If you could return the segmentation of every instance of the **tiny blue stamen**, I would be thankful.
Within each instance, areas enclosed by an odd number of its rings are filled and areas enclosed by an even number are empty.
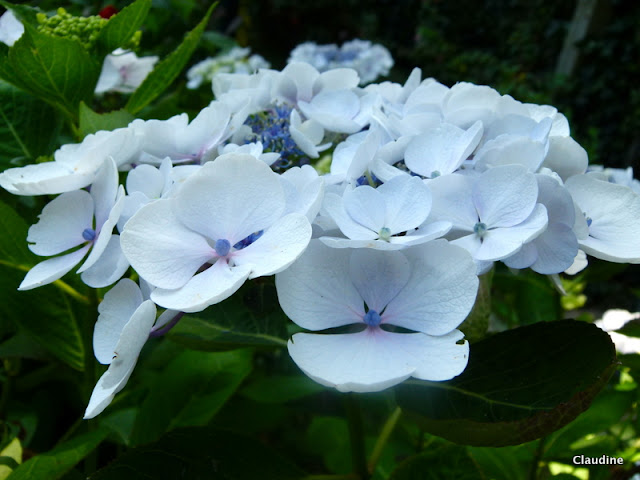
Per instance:
[[[487,225],[481,222],[477,222],[473,229],[476,234],[481,237],[482,237],[486,234],[487,230]]]
[[[441,176],[441,174],[438,170],[434,170],[431,174],[431,177],[432,179]]]
[[[226,256],[229,253],[231,246],[230,242],[226,239],[220,239],[216,240],[214,248],[217,254],[222,257]]]
[[[91,228],[87,228],[83,230],[82,235],[83,238],[88,241],[92,241],[94,240],[96,236],[96,231]]]
[[[592,223],[592,219],[589,217],[587,215],[584,211],[583,214],[585,217],[586,222],[588,227],[590,227]]]
[[[381,318],[378,312],[374,310],[370,310],[364,315],[363,319],[366,324],[372,327],[376,327],[380,325],[382,319]]]

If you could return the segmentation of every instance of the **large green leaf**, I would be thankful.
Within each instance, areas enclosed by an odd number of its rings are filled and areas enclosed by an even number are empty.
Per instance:
[[[400,463],[390,476],[388,480],[413,480],[417,479],[428,480],[454,479],[459,480],[480,480],[486,478],[479,469],[477,465],[469,455],[466,448],[453,445],[440,445],[429,450],[409,458]]]
[[[39,260],[26,247],[27,224],[9,207],[0,201],[0,316],[11,321],[20,329],[61,360],[77,370],[84,369],[84,347],[80,331],[67,296],[52,284],[29,291],[20,292],[16,290],[27,271]],[[24,305],[30,306],[27,310]]]
[[[33,457],[13,471],[7,480],[54,480],[61,477],[91,452],[105,439],[109,432],[107,429],[100,429],[81,435],[59,445],[53,449],[45,453]]]
[[[71,119],[77,120],[79,102],[91,100],[100,71],[101,65],[91,57],[79,42],[46,34],[39,31],[32,25],[26,24],[24,34],[12,47],[0,55],[0,78],[33,95],[61,110]]]
[[[605,384],[617,365],[614,347],[607,333],[591,324],[567,320],[540,323],[503,332],[472,345],[468,367],[460,376],[446,382],[409,381],[397,388],[397,403],[428,432],[461,444],[484,446],[499,446],[520,444],[546,435],[564,426],[588,408],[593,398]]]
[[[208,353],[204,352],[186,351],[174,359],[164,371],[156,379],[147,398],[142,404],[133,429],[131,444],[139,444],[154,441],[167,431],[182,426],[195,426],[207,424],[235,391],[252,369],[251,351],[239,350],[231,352]]]
[[[59,132],[61,125],[56,111],[50,106],[38,99],[22,91],[10,84],[0,80],[0,146],[0,171],[12,166],[9,162],[16,158],[34,159],[41,155],[49,154],[54,146],[54,142]]]
[[[197,480],[224,479],[229,480],[298,480],[304,477],[304,473],[294,464],[254,439],[242,436],[232,432],[205,427],[190,427],[173,431],[165,435],[158,441],[152,444],[132,449],[101,470],[88,478],[92,480],[188,479]]]
[[[205,15],[196,27],[186,35],[183,41],[176,50],[156,65],[153,71],[147,76],[143,82],[130,97],[126,105],[126,109],[133,114],[138,112],[150,103],[162,93],[177,77],[187,63],[197,46],[201,36],[205,29],[209,20],[210,16],[217,4],[217,2],[210,7]]]
[[[134,120],[133,115],[123,109],[101,114],[95,112],[82,101],[79,108],[79,129],[82,137],[103,130],[111,131],[116,129],[125,127]]]
[[[135,33],[142,25],[148,13],[152,3],[152,0],[136,0],[134,3],[124,8],[114,16],[110,18],[101,31],[96,42],[96,46],[101,54],[106,55],[114,50],[127,44]]]

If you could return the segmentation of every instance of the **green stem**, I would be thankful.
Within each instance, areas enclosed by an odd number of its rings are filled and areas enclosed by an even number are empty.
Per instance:
[[[539,438],[539,440],[530,469],[529,474],[529,480],[537,480],[538,474],[539,464],[542,458],[544,451],[544,445],[545,437]]]
[[[401,417],[402,411],[400,407],[396,407],[383,426],[382,430],[374,446],[368,465],[368,470],[371,474],[374,472],[385,446],[399,419]]]
[[[349,429],[353,469],[359,476],[360,480],[368,480],[370,476],[368,470],[365,449],[363,423],[359,404],[355,394],[350,393],[345,396],[345,404]]]

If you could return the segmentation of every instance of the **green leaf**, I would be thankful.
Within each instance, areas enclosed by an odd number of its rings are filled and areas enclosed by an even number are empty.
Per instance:
[[[535,444],[530,443],[523,445],[497,448],[491,447],[467,447],[467,451],[469,455],[479,467],[485,476],[492,480],[525,480],[529,479],[529,473],[534,456]]]
[[[107,429],[100,429],[81,435],[61,444],[48,452],[33,457],[21,465],[10,475],[9,480],[54,480],[61,477],[96,448],[106,437],[109,433]]]
[[[468,367],[460,376],[446,382],[409,381],[397,388],[397,403],[428,432],[458,443],[481,446],[499,446],[520,444],[546,435],[564,426],[588,408],[593,398],[605,384],[617,365],[614,347],[607,333],[592,324],[568,320],[552,322],[544,322],[503,332],[472,345]]]
[[[240,393],[244,396],[257,402],[264,403],[273,403],[280,404],[298,399],[324,391],[325,387],[315,382],[305,375],[274,375],[272,376],[266,376],[255,380],[245,386]]]
[[[243,380],[250,373],[252,367],[250,350],[229,352],[212,353],[185,351],[171,362],[164,372],[159,375],[152,386],[149,395],[143,403],[135,423],[131,439],[131,444],[140,444],[156,440],[163,433],[176,427],[203,425],[209,422],[235,391]]]
[[[208,10],[204,17],[196,27],[186,35],[183,41],[176,50],[156,65],[154,69],[130,97],[126,105],[126,109],[134,115],[150,103],[162,93],[177,77],[187,63],[198,44],[199,40],[207,25],[210,16],[217,4],[215,2]]]
[[[326,468],[333,473],[347,473],[351,471],[352,466],[349,433],[349,429],[346,419],[339,417],[332,417],[316,416],[312,420],[307,430],[306,441],[309,451],[321,457]]]
[[[0,80],[0,143],[2,147],[0,151],[0,171],[12,166],[9,162],[16,158],[34,159],[41,155],[51,153],[61,126],[59,115],[53,108],[40,100],[22,91],[10,84]]]
[[[11,10],[14,14],[23,24],[28,23],[32,25],[37,25],[37,18],[36,16],[39,10],[31,7],[27,5],[15,5],[3,0],[0,0],[0,4],[6,8]]]
[[[6,358],[11,357],[37,359],[42,359],[47,357],[47,351],[28,335],[24,332],[20,332],[4,342],[0,344],[0,358]]]
[[[455,479],[460,480],[480,480],[486,478],[479,469],[477,465],[468,454],[466,448],[453,445],[442,445],[409,458],[400,463],[390,476],[388,480],[412,480],[416,479],[427,480]]]
[[[84,137],[95,132],[103,130],[111,131],[116,129],[125,127],[134,120],[133,115],[124,109],[101,114],[95,112],[82,101],[79,108],[79,124],[80,134]]]
[[[229,431],[215,429],[208,427],[190,427],[173,431],[165,435],[158,441],[152,444],[132,449],[101,470],[90,476],[88,480],[189,479],[210,479],[243,480],[253,479],[268,480],[299,480],[306,475],[291,462],[252,438],[245,437]]]
[[[479,277],[479,287],[475,303],[471,311],[465,321],[457,328],[465,334],[465,338],[471,342],[475,342],[485,337],[489,324],[489,319],[491,312],[491,288],[493,273],[493,269],[490,272]]]
[[[615,332],[621,334],[631,337],[640,337],[640,319],[635,319],[628,322],[619,329]]]
[[[75,121],[78,116],[78,107],[81,100],[87,101],[91,99],[100,71],[101,65],[91,57],[80,43],[66,38],[56,37],[40,32],[33,26],[26,24],[24,35],[6,52],[0,56],[0,78],[33,95],[61,110],[68,117]]]
[[[103,55],[110,53],[114,50],[127,44],[135,33],[142,25],[148,13],[152,3],[152,0],[136,0],[135,2],[124,8],[109,20],[100,32],[96,42],[96,46],[99,52]]]
[[[270,348],[276,347],[281,348],[287,345],[286,318],[280,310],[271,310],[271,306],[264,303],[270,299],[275,301],[275,291],[270,290],[271,285],[262,285],[254,287],[248,284],[235,295],[220,303],[212,306],[197,316],[186,316],[168,333],[168,339],[194,350],[211,351],[221,351],[250,346]],[[256,292],[265,292],[257,296]]]
[[[35,340],[44,348],[73,368],[83,371],[85,351],[80,331],[66,295],[51,284],[37,289],[21,292],[16,291],[25,274],[38,260],[26,247],[27,224],[9,207],[0,201],[0,276],[0,317],[11,321],[21,330]],[[25,311],[25,305],[29,305],[29,309]]]

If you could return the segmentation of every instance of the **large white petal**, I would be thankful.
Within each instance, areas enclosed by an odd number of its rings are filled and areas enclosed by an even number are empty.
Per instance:
[[[343,196],[343,201],[344,207],[349,216],[357,223],[375,232],[379,232],[385,225],[386,210],[385,199],[379,191],[367,185],[358,187],[346,192]]]
[[[174,199],[160,200],[142,207],[128,222],[121,235],[121,243],[122,249],[129,262],[142,278],[156,286],[169,289],[181,287],[190,280],[200,267],[215,256],[215,252],[203,236],[185,227],[175,216],[172,206]]]
[[[422,224],[426,219],[431,209],[431,192],[428,186],[416,176],[396,176],[376,189],[384,199],[384,207],[385,217],[383,225],[389,229],[392,235],[411,230]],[[369,204],[370,209],[376,208],[376,204]],[[365,187],[357,187],[356,190]]]
[[[102,288],[112,284],[122,277],[129,267],[129,263],[123,253],[121,248],[119,235],[112,234],[103,252],[95,263],[81,274],[81,278],[84,283],[93,288]]]
[[[52,282],[61,278],[80,262],[90,248],[89,244],[80,249],[71,253],[62,256],[54,257],[39,263],[32,268],[25,277],[18,288],[18,290],[29,290]]]
[[[326,195],[325,194],[323,207],[336,224],[343,234],[351,239],[358,240],[375,240],[378,236],[378,232],[366,227],[355,221],[347,212],[344,206],[343,198],[335,194],[331,193]]]
[[[94,182],[91,187],[91,195],[94,201],[96,225],[96,231],[105,223],[115,203],[119,188],[117,168],[113,158],[109,157],[103,163],[97,174]]]
[[[82,235],[84,230],[92,227],[94,203],[89,193],[83,190],[64,193],[47,204],[39,216],[39,221],[30,227],[28,232],[27,241],[31,243],[28,248],[37,255],[48,256],[58,254],[77,246],[87,241]]]
[[[542,163],[545,157],[545,144],[534,140],[528,137],[503,134],[494,139],[487,142],[484,146],[480,148],[475,156],[475,169],[479,171],[484,171],[491,168],[503,165],[520,165],[532,172],[536,172]]]
[[[565,181],[572,176],[584,173],[588,165],[588,155],[585,149],[576,142],[573,138],[566,136],[554,136],[549,138],[549,150],[543,163],[542,166],[549,168],[557,173]]]
[[[208,106],[201,110],[198,115],[194,118],[182,134],[177,137],[177,143],[178,151],[185,154],[190,154],[194,155],[198,158],[215,146],[222,140],[228,124],[230,120],[230,114],[229,109],[225,104],[215,101]]]
[[[456,328],[467,316],[475,301],[479,281],[475,273],[476,267],[470,254],[462,248],[450,244],[443,240],[436,240],[404,251],[412,267],[411,277],[405,287],[388,305],[382,317],[383,323],[395,325],[432,335],[444,335]]]
[[[137,284],[129,279],[123,279],[106,293],[103,300],[98,307],[99,316],[94,328],[93,339],[93,348],[96,359],[103,364],[111,364],[116,347],[124,327],[129,321],[136,310],[143,302],[142,294]]]
[[[83,188],[91,184],[95,177],[95,172],[75,172],[70,168],[58,162],[47,162],[38,164],[28,165],[23,167],[7,169],[0,174],[0,186],[15,195],[35,195],[64,193]]]
[[[428,224],[434,221],[444,221],[451,222],[454,228],[472,231],[475,224],[479,221],[478,214],[473,201],[472,194],[474,179],[470,177],[457,174],[441,176],[429,181],[428,185],[432,193],[432,205],[430,214],[427,220]]]
[[[129,195],[135,192],[144,194],[147,198],[152,199],[160,198],[162,192],[165,186],[165,177],[158,168],[150,165],[142,164],[133,169],[128,173],[126,181],[126,190]]]
[[[548,224],[547,229],[537,238],[533,242],[536,246],[538,257],[535,263],[531,264],[531,269],[542,274],[548,274],[559,273],[564,271],[571,267],[578,252],[578,242],[576,236],[571,227],[561,223]]]
[[[283,270],[293,263],[302,253],[308,245],[311,238],[312,231],[310,223],[304,215],[297,213],[292,213],[276,221],[269,229],[265,230],[264,234],[249,246],[232,254],[233,261],[237,265],[248,265],[251,269],[250,279],[273,274]]]
[[[208,163],[186,180],[177,195],[175,213],[182,223],[194,231],[202,234],[212,240],[225,239],[233,245],[255,232],[266,229],[282,216],[285,206],[285,195],[277,175],[263,162],[250,155],[230,153],[219,157],[214,161]]]
[[[350,279],[349,268],[350,251],[330,248],[314,239],[299,259],[286,270],[276,275],[276,285],[279,302],[286,315],[297,324],[310,330],[319,330],[362,322],[365,311],[362,298]]]
[[[359,249],[352,252],[350,260],[350,275],[353,283],[370,310],[374,310],[380,314],[390,301],[404,288],[410,277],[411,269],[407,259],[401,252],[384,252],[367,249]]]
[[[114,352],[114,357],[108,369],[98,381],[93,391],[84,415],[85,419],[93,418],[103,411],[111,402],[117,392],[123,389],[134,368],[141,350],[145,343],[155,319],[156,311],[155,305],[150,301],[145,301],[136,311],[124,328]]]
[[[219,260],[206,270],[193,276],[185,285],[180,288],[172,290],[157,288],[151,294],[151,298],[156,304],[169,309],[177,310],[189,313],[198,312],[229,297],[239,289],[251,273],[251,267],[247,265],[241,265],[230,267],[225,260]]]

